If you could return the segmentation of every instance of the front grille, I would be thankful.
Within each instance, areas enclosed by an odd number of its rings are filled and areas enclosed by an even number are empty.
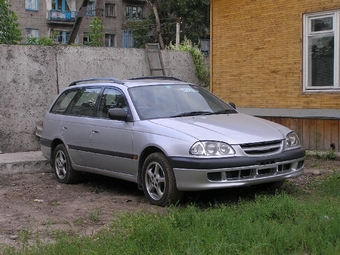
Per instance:
[[[287,163],[275,165],[271,164],[266,166],[267,165],[260,164],[259,166],[246,169],[234,170],[228,171],[212,172],[207,174],[209,181],[219,182],[232,181],[242,181],[242,180],[258,178],[283,174],[295,170],[296,164],[293,168],[294,163]],[[303,160],[297,163],[298,169],[299,169],[305,165]]]
[[[248,155],[254,156],[261,155],[267,155],[277,153],[281,151],[282,149],[282,141],[280,140],[274,140],[276,141],[271,141],[258,143],[254,143],[242,144],[240,145],[244,152]]]

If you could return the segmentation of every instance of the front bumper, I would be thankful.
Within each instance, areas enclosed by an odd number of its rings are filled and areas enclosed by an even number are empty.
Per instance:
[[[258,157],[238,157],[218,159],[178,158],[170,158],[170,163],[172,166],[176,179],[177,189],[184,191],[189,191],[215,189],[231,187],[245,186],[284,180],[288,178],[296,177],[303,174],[305,153],[305,149],[298,149],[270,156]]]

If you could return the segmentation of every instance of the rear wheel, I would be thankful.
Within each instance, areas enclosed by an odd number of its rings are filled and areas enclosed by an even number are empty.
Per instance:
[[[149,155],[146,159],[143,165],[142,178],[143,190],[146,197],[150,203],[160,206],[164,206],[170,204],[178,202],[181,200],[183,193],[178,190],[176,186],[176,182],[172,167],[170,165],[165,155],[157,152]]]
[[[79,180],[80,173],[74,170],[73,170],[68,152],[63,144],[60,144],[55,148],[54,153],[54,169],[55,175],[58,181],[58,182],[67,184],[74,183],[78,182]]]

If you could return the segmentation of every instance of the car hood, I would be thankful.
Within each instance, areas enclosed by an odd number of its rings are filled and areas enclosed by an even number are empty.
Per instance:
[[[236,114],[230,114],[199,116],[174,118],[168,119],[155,119],[150,121],[153,123],[188,135],[198,140],[209,140],[224,141],[230,144],[235,144],[252,143],[284,139],[285,137],[291,130],[285,127],[275,123],[262,119],[243,114],[238,113]]]

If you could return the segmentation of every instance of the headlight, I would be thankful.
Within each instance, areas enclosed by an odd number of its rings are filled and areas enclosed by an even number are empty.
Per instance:
[[[289,133],[286,137],[286,147],[287,149],[291,148],[298,147],[300,146],[300,142],[298,137],[295,132],[293,132]]]
[[[205,141],[199,141],[201,142],[196,142],[190,149],[190,151],[189,151],[191,155],[202,156],[217,156],[234,155],[235,153],[232,147],[228,144],[223,142]]]

